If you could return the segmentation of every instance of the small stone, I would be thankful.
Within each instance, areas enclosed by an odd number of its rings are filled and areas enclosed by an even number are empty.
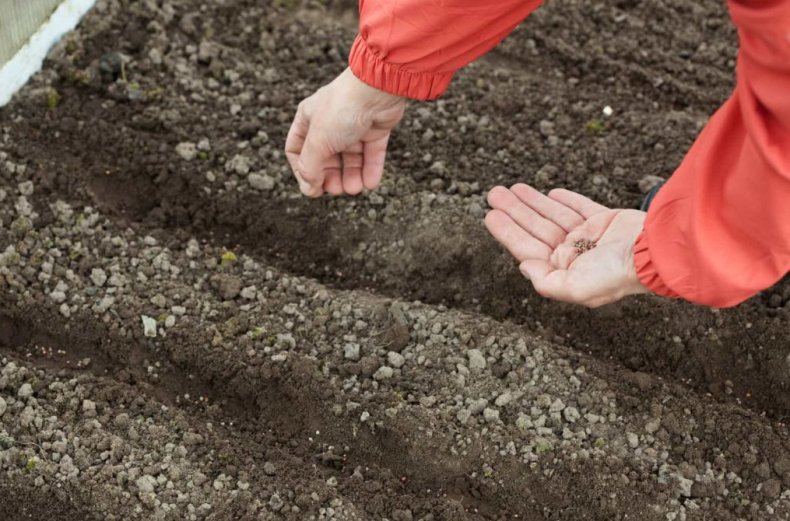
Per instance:
[[[360,360],[360,348],[359,344],[353,343],[347,343],[344,347],[344,358],[349,360],[356,361]]]
[[[240,154],[235,156],[225,164],[225,170],[229,173],[235,173],[239,175],[246,176],[250,172],[251,168],[252,160],[248,157]]]
[[[20,399],[25,399],[33,395],[33,390],[32,386],[28,383],[24,383],[19,389],[17,395]]]
[[[66,293],[60,290],[55,290],[50,293],[50,297],[54,302],[59,304],[64,302],[66,299]]]
[[[676,477],[680,491],[681,495],[685,497],[692,497],[692,487],[695,483],[693,481],[682,476],[678,475]]]
[[[197,148],[195,144],[190,142],[182,142],[175,147],[176,153],[183,159],[187,161],[191,161],[196,158],[198,153]]]
[[[555,134],[555,126],[553,122],[546,120],[541,120],[539,123],[539,129],[541,134],[545,137],[549,137]]]
[[[155,338],[157,335],[157,325],[156,320],[146,315],[141,315],[144,331],[144,336],[150,338]]]
[[[373,378],[378,381],[386,380],[392,378],[394,371],[391,367],[386,366],[382,366],[374,373]]]
[[[764,495],[768,498],[773,499],[777,498],[781,493],[781,482],[777,479],[770,479],[762,483],[762,491]]]
[[[161,294],[156,294],[155,296],[150,299],[150,302],[160,308],[164,308],[167,307],[167,301],[165,297]]]
[[[462,424],[466,424],[471,416],[472,416],[471,412],[467,409],[460,409],[456,415],[456,419]]]
[[[226,275],[217,277],[217,288],[220,295],[224,300],[231,300],[240,294],[243,284],[242,280],[239,277],[231,275]]]
[[[91,271],[90,278],[94,285],[101,287],[104,285],[107,280],[107,276],[104,270],[100,268],[93,268]]]
[[[486,360],[481,351],[477,349],[470,349],[467,353],[468,358],[469,362],[469,368],[472,370],[481,370],[485,369],[486,365]]]
[[[276,492],[270,498],[268,504],[272,511],[277,512],[281,510],[284,506],[284,502]]]
[[[269,476],[273,476],[276,475],[276,469],[275,465],[271,462],[266,462],[264,463],[263,470],[265,474]]]
[[[629,431],[626,435],[627,437],[628,443],[631,448],[637,448],[639,444],[639,438],[637,434],[630,432]]]
[[[121,413],[114,418],[113,423],[117,428],[121,429],[125,429],[128,427],[130,420],[128,413]]]
[[[563,411],[565,409],[565,405],[563,401],[558,398],[550,405],[549,410],[550,413],[559,412]]]
[[[471,403],[468,408],[471,414],[476,415],[482,413],[489,403],[487,399],[483,398],[479,398]]]
[[[521,413],[517,418],[515,424],[520,431],[524,431],[528,429],[534,425],[530,417]]]
[[[645,425],[645,431],[650,434],[652,434],[658,431],[660,427],[660,419],[655,419],[648,421]]]
[[[391,515],[393,521],[413,521],[413,516],[411,511],[407,509],[405,510],[399,510],[397,509],[392,511],[392,517]]]
[[[17,186],[21,195],[28,197],[32,195],[34,191],[34,185],[32,181],[24,181]]]
[[[379,361],[375,356],[369,355],[368,356],[362,357],[359,361],[360,372],[363,376],[368,377],[372,376],[376,372],[379,367]]]
[[[486,408],[483,412],[483,416],[486,422],[493,423],[500,421],[500,414],[499,410],[492,408]]]
[[[447,170],[445,165],[444,162],[440,161],[436,161],[429,167],[429,171],[434,174],[441,175],[445,174]]]
[[[195,446],[201,444],[204,440],[203,436],[198,433],[190,432],[186,432],[183,436],[183,441],[184,445],[189,446]]]
[[[7,404],[5,400],[1,397],[0,398],[0,418],[3,416],[7,409]]]
[[[255,173],[253,173],[248,176],[248,182],[252,188],[257,190],[264,191],[271,191],[275,186],[275,180],[270,175]]]
[[[495,401],[495,405],[498,407],[503,407],[507,405],[512,402],[513,396],[510,391],[506,391],[498,396]]]
[[[150,475],[146,474],[136,480],[135,483],[140,492],[145,494],[153,492],[157,484],[156,478]]]
[[[399,368],[403,366],[405,362],[405,357],[399,353],[392,351],[390,351],[387,356],[388,356],[388,364],[395,368]]]
[[[256,286],[252,285],[254,286],[249,286],[242,289],[240,293],[241,298],[248,300],[254,300],[256,297],[258,292]]]
[[[563,410],[563,415],[567,421],[571,423],[575,423],[580,417],[580,413],[578,411],[575,407],[568,407]]]

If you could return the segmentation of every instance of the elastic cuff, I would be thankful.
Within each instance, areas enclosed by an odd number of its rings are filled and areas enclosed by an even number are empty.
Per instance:
[[[680,295],[664,284],[652,261],[649,250],[647,235],[644,229],[638,237],[635,243],[634,250],[634,263],[637,275],[641,283],[652,292],[661,296],[672,298],[680,298]]]
[[[358,35],[349,54],[349,65],[354,75],[363,82],[377,89],[399,96],[420,100],[428,100],[435,99],[443,94],[451,82],[454,72],[442,73],[412,72],[404,70],[400,65],[385,62],[382,57],[369,47],[362,37]]]

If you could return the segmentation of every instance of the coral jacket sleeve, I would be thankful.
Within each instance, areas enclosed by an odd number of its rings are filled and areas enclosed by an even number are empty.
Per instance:
[[[734,93],[710,120],[678,169],[662,188],[650,207],[644,228],[636,243],[634,253],[636,269],[641,282],[656,293],[715,307],[728,307],[739,303],[776,282],[790,270],[790,0],[729,0],[730,12],[739,32],[740,48],[736,70],[737,81]]]
[[[455,72],[495,47],[525,18],[541,4],[543,0],[360,0],[360,29],[349,56],[349,64],[353,73],[364,82],[383,91],[410,98],[423,100],[437,98],[446,90]]]

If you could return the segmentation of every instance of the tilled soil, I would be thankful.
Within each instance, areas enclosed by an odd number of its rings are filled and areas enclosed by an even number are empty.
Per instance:
[[[486,189],[525,180],[543,189],[564,185],[610,205],[635,206],[652,180],[670,175],[708,116],[731,90],[736,41],[721,1],[549,2],[489,57],[462,72],[441,102],[412,105],[394,140],[382,189],[356,198],[308,201],[298,195],[280,150],[297,102],[342,70],[354,30],[347,3],[329,6],[253,1],[100,1],[81,26],[54,50],[43,71],[0,115],[0,519],[96,519],[679,520],[790,519],[790,435],[783,420],[790,410],[787,321],[790,286],[782,283],[734,310],[715,311],[647,297],[589,312],[538,298],[482,227]]]

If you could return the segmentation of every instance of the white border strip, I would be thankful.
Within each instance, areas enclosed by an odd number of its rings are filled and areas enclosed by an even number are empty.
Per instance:
[[[80,20],[94,4],[96,0],[64,0],[56,9],[47,21],[43,23],[18,52],[4,65],[0,69],[0,107],[9,102],[14,93],[22,87],[41,67],[51,47],[60,40],[63,35],[75,28]]]

